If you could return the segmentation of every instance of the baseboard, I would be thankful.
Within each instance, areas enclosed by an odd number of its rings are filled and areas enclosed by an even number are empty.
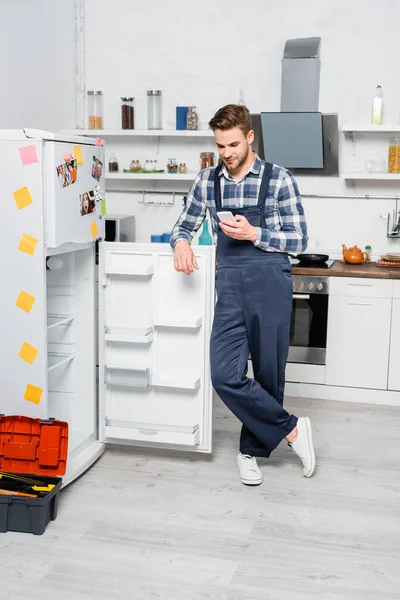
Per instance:
[[[361,403],[375,405],[400,406],[400,392],[391,391],[344,387],[313,384],[297,383],[288,382],[285,386],[285,397],[298,397],[325,400],[333,400],[346,402]]]

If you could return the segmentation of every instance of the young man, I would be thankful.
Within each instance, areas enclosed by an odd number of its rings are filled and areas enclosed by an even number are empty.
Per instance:
[[[291,173],[281,167],[262,161],[252,150],[253,134],[249,110],[245,106],[227,105],[218,111],[208,124],[213,131],[222,165],[200,171],[191,189],[186,206],[173,229],[171,244],[174,249],[174,268],[189,275],[198,267],[190,242],[209,211],[216,243],[217,263],[216,283],[217,297],[211,340],[211,374],[213,386],[218,395],[243,424],[237,461],[241,480],[246,485],[262,484],[262,476],[255,457],[268,457],[284,438],[303,462],[303,476],[311,477],[316,467],[310,420],[290,415],[283,407],[286,359],[288,352],[292,294],[291,266],[286,252],[294,253],[303,252],[307,244],[306,222],[297,185]],[[236,220],[219,220],[216,213],[222,210],[232,212]],[[249,352],[253,363],[254,379],[246,377]]]

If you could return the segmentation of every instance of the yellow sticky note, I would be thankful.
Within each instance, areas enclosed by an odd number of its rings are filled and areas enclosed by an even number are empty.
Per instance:
[[[93,221],[90,227],[92,235],[92,239],[94,239],[96,238],[98,234],[98,230],[97,221]]]
[[[21,348],[19,353],[18,356],[30,364],[32,364],[34,361],[39,350],[33,346],[26,342],[25,341]]]
[[[26,292],[22,290],[18,296],[17,300],[16,301],[16,306],[29,313],[31,311],[33,304],[35,300],[35,297]]]
[[[14,192],[13,193],[14,198],[16,203],[19,210],[33,203],[33,201],[30,193],[27,187],[25,186]]]
[[[84,164],[83,156],[82,152],[82,148],[79,146],[74,146],[74,151],[73,153],[75,158],[77,162],[77,164]]]
[[[37,238],[29,236],[30,235],[24,234],[23,234],[20,240],[20,242],[18,248],[19,250],[28,254],[33,255],[38,241]]]
[[[35,404],[39,404],[40,402],[41,396],[43,391],[42,388],[29,384],[27,384],[25,392],[24,399]]]

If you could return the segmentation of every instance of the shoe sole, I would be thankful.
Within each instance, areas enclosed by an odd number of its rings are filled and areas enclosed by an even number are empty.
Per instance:
[[[312,476],[315,470],[316,463],[314,447],[313,446],[312,436],[311,423],[309,418],[305,416],[305,418],[307,437],[308,446],[310,451],[311,457],[311,466],[309,470],[306,474],[303,472],[304,477],[309,478]]]
[[[259,480],[248,480],[241,478],[240,478],[242,483],[245,485],[250,486],[254,486],[262,484],[263,480],[262,478]]]

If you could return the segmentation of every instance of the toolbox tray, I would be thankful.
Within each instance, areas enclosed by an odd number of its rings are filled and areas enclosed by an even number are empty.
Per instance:
[[[43,497],[34,498],[12,495],[0,495],[0,533],[11,531],[30,533],[37,535],[43,534],[49,522],[56,519],[59,493],[62,486],[62,480],[60,476],[65,474],[68,449],[68,423],[54,420],[47,420],[37,419],[21,416],[8,416],[0,415],[0,471],[11,474],[17,474],[55,487]]]

